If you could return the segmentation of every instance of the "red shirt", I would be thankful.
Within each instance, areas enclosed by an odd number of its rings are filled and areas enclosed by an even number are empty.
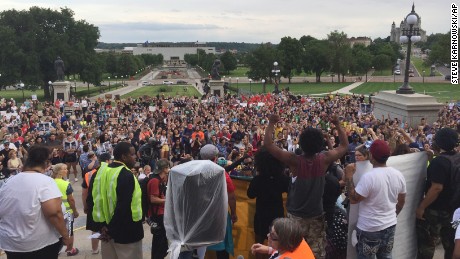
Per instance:
[[[165,195],[160,193],[160,180],[157,178],[153,178],[148,182],[147,189],[147,190],[149,201],[152,194],[153,195],[162,199],[165,199]],[[150,203],[148,214],[149,217],[153,215],[163,215],[164,213],[164,203],[160,204],[156,204]]]
[[[235,191],[235,188],[233,184],[232,180],[227,172],[225,172],[226,181],[227,189],[227,193],[231,193]]]

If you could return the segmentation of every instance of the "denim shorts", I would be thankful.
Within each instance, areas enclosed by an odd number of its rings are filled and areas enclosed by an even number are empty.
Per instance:
[[[396,224],[392,226],[387,228],[379,231],[373,232],[369,232],[357,229],[357,235],[358,243],[356,247],[357,249],[358,259],[367,259],[374,258],[375,255],[379,259],[391,259],[392,251],[394,242],[395,228]]]

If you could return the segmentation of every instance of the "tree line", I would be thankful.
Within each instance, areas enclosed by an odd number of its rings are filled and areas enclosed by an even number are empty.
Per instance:
[[[54,68],[54,62],[59,55],[65,61],[65,75],[78,75],[83,82],[96,85],[100,85],[105,73],[114,76],[133,75],[142,68],[151,65],[157,65],[163,63],[163,57],[159,55],[144,55],[136,56],[114,53],[96,53],[95,49],[100,36],[99,28],[83,20],[75,20],[73,11],[67,8],[62,8],[58,10],[53,10],[49,8],[32,7],[27,10],[7,10],[0,13],[0,89],[8,85],[14,85],[21,82],[34,91],[38,86],[43,87],[45,98],[50,98],[49,81],[54,82],[57,77]]]

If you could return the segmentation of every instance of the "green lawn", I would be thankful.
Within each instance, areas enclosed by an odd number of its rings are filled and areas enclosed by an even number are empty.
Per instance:
[[[159,85],[156,85],[152,86],[146,86],[131,92],[127,94],[122,96],[122,98],[126,98],[130,97],[134,98],[141,97],[146,95],[151,96],[155,96],[159,94],[163,94],[166,96],[174,96],[178,95],[183,96],[201,96],[201,94],[192,86],[176,86],[178,85],[170,86]],[[164,92],[160,92],[161,89],[170,89],[170,91]],[[184,87],[186,87],[187,91],[184,91]]]
[[[21,102],[22,104],[23,92],[20,90],[3,90],[1,91],[0,92],[0,98],[10,99],[11,98],[15,99],[17,102]],[[26,99],[30,99],[32,95],[37,95],[37,97],[39,101],[43,101],[44,97],[44,90],[42,89],[34,91],[24,90],[24,96]]]
[[[296,95],[316,94],[332,92],[344,87],[350,85],[350,83],[318,83],[320,84],[312,83],[294,83],[290,84],[282,84],[278,87],[280,91],[283,88],[289,87],[289,91]],[[263,93],[263,83],[251,83],[253,84],[245,83],[241,83],[237,86],[241,89],[243,89],[243,92],[250,93],[248,92],[257,93]],[[266,92],[274,92],[274,84],[266,84]],[[233,83],[232,87],[236,88],[237,85]]]
[[[229,72],[229,74],[226,73],[226,71],[221,71],[221,76],[226,76],[226,78],[228,77],[232,77],[232,82],[234,77],[236,81],[236,78],[241,77],[247,77],[247,73],[249,70],[249,68],[247,67],[236,67],[238,68],[234,70]]]
[[[85,97],[85,96],[89,97],[99,95],[101,90],[105,92],[109,90],[108,86],[97,87],[89,86],[89,92],[87,87],[77,87],[77,97]],[[19,90],[4,90],[0,92],[0,98],[4,98],[8,99],[12,98],[16,100],[18,103],[22,103],[23,99],[23,91]],[[31,99],[31,95],[37,95],[38,101],[44,101],[44,92],[43,88],[35,91],[24,90],[24,98]],[[110,90],[114,90],[120,87],[120,84],[111,84]],[[74,88],[70,89],[73,93]]]
[[[375,70],[373,74],[371,75],[376,76],[391,76],[393,75],[392,70],[393,69],[386,69],[384,70]]]
[[[411,87],[418,93],[424,93],[428,95],[434,96],[439,102],[443,102],[451,100],[460,100],[460,87],[455,86],[448,83],[410,83]],[[363,84],[352,90],[353,93],[360,94],[366,94],[375,93],[384,90],[395,90],[400,87],[401,83],[385,83],[369,82]]]
[[[416,68],[420,74],[421,75],[423,75],[423,70],[425,70],[425,76],[429,76],[430,74],[431,69],[430,66],[426,66],[421,58],[414,56],[411,57],[411,62]],[[436,76],[441,76],[441,72],[440,74],[437,70],[435,72]]]

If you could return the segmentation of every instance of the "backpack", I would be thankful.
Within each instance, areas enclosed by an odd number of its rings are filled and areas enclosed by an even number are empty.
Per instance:
[[[148,185],[149,181],[155,178],[159,179],[161,183],[161,180],[158,174],[150,174],[150,175],[140,180],[139,183],[142,194],[141,199],[142,203],[142,208],[144,216],[147,216],[147,212],[150,208],[150,199],[148,193]],[[166,192],[166,186],[160,184],[160,194],[165,194]]]
[[[153,179],[153,175],[151,174],[146,177],[140,180],[139,181],[140,188],[142,193],[141,200],[143,215],[146,217],[150,202],[149,201],[149,200],[147,188],[149,180]]]
[[[449,202],[449,206],[452,210],[453,211],[460,207],[460,153],[456,153],[456,154],[449,156],[444,155],[442,156],[446,158],[451,162],[450,183],[450,188],[452,192],[452,196]]]

